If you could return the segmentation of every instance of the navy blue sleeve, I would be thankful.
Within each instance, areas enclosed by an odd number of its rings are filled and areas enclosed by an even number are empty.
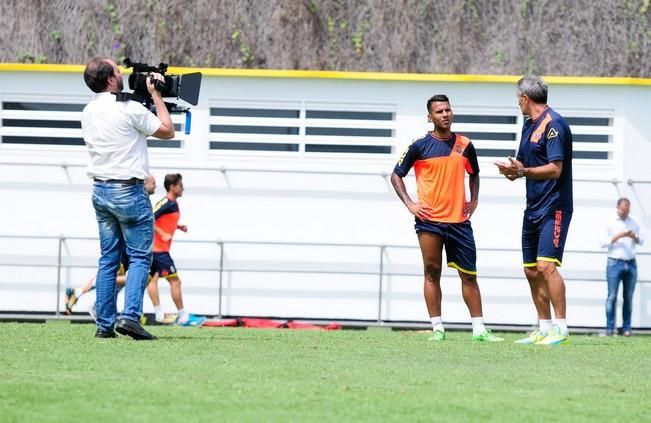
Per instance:
[[[405,177],[413,166],[416,161],[420,158],[420,150],[418,141],[414,141],[409,145],[400,158],[397,163],[394,169],[394,173],[401,177]]]
[[[463,152],[463,156],[467,158],[470,169],[466,168],[466,171],[470,174],[479,174],[479,167],[478,163],[477,154],[473,144],[470,142]]]
[[[163,200],[159,201],[156,205],[154,212],[154,218],[157,219],[164,214],[173,213],[178,211],[178,203],[169,201],[166,197]]]
[[[546,127],[545,138],[545,143],[548,162],[556,161],[561,161],[565,159],[566,130],[563,125],[558,122],[552,122]]]

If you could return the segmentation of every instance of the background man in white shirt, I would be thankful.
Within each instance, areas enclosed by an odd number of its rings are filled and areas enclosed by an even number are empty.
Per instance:
[[[611,336],[615,334],[615,320],[617,295],[620,282],[623,286],[623,311],[622,334],[629,337],[632,333],[631,328],[632,301],[637,278],[636,245],[641,245],[644,241],[638,221],[629,214],[630,208],[630,201],[626,198],[620,198],[617,202],[617,218],[608,223],[602,246],[608,249],[607,273],[608,293],[606,304],[606,335]]]
[[[140,340],[151,340],[156,338],[141,327],[139,321],[142,311],[143,296],[152,257],[153,227],[153,212],[144,184],[149,172],[147,149],[147,135],[170,140],[175,135],[174,127],[167,109],[160,95],[148,77],[146,86],[156,108],[156,116],[140,103],[133,101],[117,101],[115,94],[123,90],[122,73],[111,58],[95,57],[87,64],[84,74],[84,79],[88,87],[98,95],[82,111],[82,131],[90,156],[87,175],[94,180],[92,200],[98,222],[101,253],[96,281],[97,338],[115,338],[115,332]],[[116,276],[120,263],[120,256],[124,250],[129,258],[129,270],[127,274],[125,293],[125,305],[116,325]],[[162,75],[153,73],[150,78],[164,80]]]

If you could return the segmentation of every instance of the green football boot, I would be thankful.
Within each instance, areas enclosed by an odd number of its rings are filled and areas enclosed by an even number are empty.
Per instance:
[[[488,330],[485,330],[484,332],[479,335],[473,336],[472,339],[473,341],[484,342],[500,342],[504,341],[504,339],[493,334]]]

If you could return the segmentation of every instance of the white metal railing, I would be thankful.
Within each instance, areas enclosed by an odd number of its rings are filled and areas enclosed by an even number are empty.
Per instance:
[[[293,174],[332,175],[365,176],[378,176],[385,179],[391,176],[391,172],[338,171],[295,169],[251,168],[220,166],[197,166],[184,164],[183,169],[194,171],[213,171],[225,174],[231,172],[270,173]],[[43,162],[45,161],[14,161],[0,160],[0,165],[17,166],[60,167],[65,171],[68,168],[83,168],[87,166],[87,163],[59,161]],[[625,182],[631,185],[639,183],[642,184],[651,183],[649,180],[633,179],[629,179],[625,181],[615,178],[574,178],[573,182],[594,183],[607,183],[616,185]],[[482,175],[482,179],[505,179],[500,175]],[[168,166],[161,166],[151,165],[150,169],[168,169]]]
[[[241,272],[274,273],[289,273],[371,275],[377,277],[376,303],[377,307],[377,324],[387,323],[383,318],[383,296],[385,292],[384,284],[389,276],[421,277],[423,273],[419,265],[392,263],[390,250],[418,250],[419,246],[374,244],[265,241],[219,240],[180,240],[179,243],[203,245],[215,245],[219,248],[215,256],[198,261],[191,261],[183,266],[185,270],[198,270],[215,272],[217,279],[217,286],[212,287],[217,290],[218,302],[217,317],[223,317],[224,287],[224,274]],[[62,270],[66,269],[95,267],[96,257],[91,260],[78,254],[70,254],[67,247],[67,241],[99,241],[95,237],[5,235],[0,235],[0,240],[13,241],[25,240],[48,241],[55,241],[57,245],[56,251],[36,257],[25,254],[17,256],[0,255],[0,267],[47,267],[56,269],[56,284],[51,288],[56,290],[55,317],[61,317]],[[278,260],[274,257],[259,257],[255,260],[227,260],[228,251],[241,246],[252,248],[259,246],[272,246],[276,252],[283,248],[299,247],[303,250],[321,248],[345,248],[375,250],[375,259],[361,263],[327,262],[315,262],[296,260]],[[493,272],[482,270],[482,279],[501,279],[522,278],[520,268],[508,269],[497,268]],[[598,282],[605,281],[602,275],[594,276],[579,272],[570,273],[565,272],[564,276],[567,281],[578,280]],[[518,253],[520,249],[484,247],[478,249],[478,255],[491,252],[506,253]],[[566,250],[566,255],[574,254],[603,256],[603,250]],[[637,254],[641,258],[651,258],[651,252],[641,252]],[[651,282],[642,277],[638,282],[644,284]]]

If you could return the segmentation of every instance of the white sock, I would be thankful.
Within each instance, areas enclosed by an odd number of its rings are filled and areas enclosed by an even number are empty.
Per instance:
[[[155,314],[155,318],[157,321],[161,321],[164,320],[164,314],[163,309],[161,305],[157,305],[159,306],[154,306]]]
[[[560,334],[565,336],[569,334],[566,319],[556,319],[556,325],[558,326],[560,333]]]
[[[539,330],[542,335],[546,336],[551,329],[553,328],[553,324],[551,319],[547,320],[539,320]]]
[[[430,317],[430,319],[433,329],[433,331],[444,331],[444,328],[442,322],[441,316],[437,316],[435,317]]]
[[[473,336],[477,336],[480,335],[486,331],[484,324],[484,322],[483,317],[476,317],[471,319],[473,331]]]
[[[189,313],[184,309],[179,309],[178,312],[178,316],[177,320],[181,323],[182,323],[186,322],[189,318]]]

